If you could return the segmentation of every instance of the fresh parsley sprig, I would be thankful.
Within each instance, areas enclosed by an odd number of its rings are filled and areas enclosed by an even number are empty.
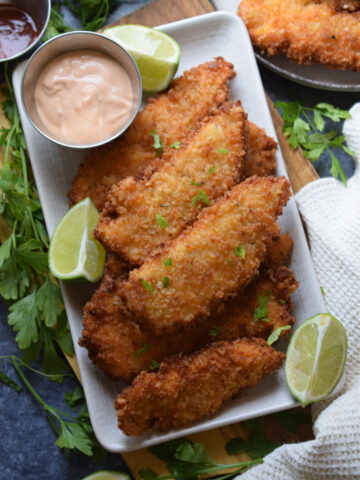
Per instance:
[[[159,476],[156,472],[151,469],[143,469],[138,472],[140,476],[143,480],[165,480],[169,479],[190,480],[198,480],[201,475],[216,475],[225,470],[233,469],[232,473],[227,473],[216,478],[219,479],[225,479],[241,473],[251,466],[262,462],[262,458],[259,458],[248,461],[231,464],[220,464],[214,461],[210,456],[206,454],[204,444],[197,443],[193,443],[184,438],[171,441],[158,445],[150,447],[149,452],[165,462],[170,473],[170,475]]]
[[[64,2],[73,12],[79,19],[82,25],[82,30],[96,31],[103,27],[105,23],[109,13],[111,7],[115,2],[115,0],[64,0]]]
[[[320,103],[312,107],[304,106],[299,100],[294,102],[276,102],[275,106],[281,109],[284,122],[283,130],[288,139],[291,146],[294,149],[301,147],[305,156],[312,162],[316,162],[326,152],[329,154],[332,164],[330,171],[334,178],[339,178],[346,186],[347,178],[339,160],[334,152],[337,149],[341,149],[349,155],[354,156],[353,152],[344,144],[345,136],[338,136],[334,130],[324,132],[325,124],[324,117],[336,122],[350,118],[349,112],[333,106],[327,103]]]
[[[0,213],[11,230],[10,237],[0,246],[0,293],[9,305],[9,323],[17,333],[16,340],[20,349],[24,352],[26,361],[30,362],[43,353],[43,366],[45,373],[54,373],[54,381],[62,378],[56,375],[68,368],[58,351],[59,346],[69,354],[73,354],[73,348],[59,287],[49,274],[47,251],[49,243],[41,207],[35,183],[32,178],[27,156],[25,139],[23,133],[11,83],[6,69],[7,88],[1,90],[6,97],[2,105],[10,124],[10,128],[1,128],[0,133],[0,146],[4,147],[4,158],[0,174]]]

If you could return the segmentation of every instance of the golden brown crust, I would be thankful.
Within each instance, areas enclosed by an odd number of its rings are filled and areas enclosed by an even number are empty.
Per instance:
[[[251,177],[235,187],[212,205],[204,209],[194,225],[183,232],[160,252],[148,258],[141,268],[130,271],[129,280],[124,285],[124,300],[130,313],[143,329],[151,331],[159,335],[177,330],[207,317],[212,309],[237,292],[245,288],[258,273],[259,267],[265,256],[267,247],[273,238],[279,236],[279,227],[275,219],[280,214],[290,195],[289,182],[283,177]],[[169,256],[172,260],[172,264],[169,268],[164,262]],[[167,287],[162,286],[165,276],[169,279]]]
[[[176,238],[185,227],[193,223],[199,212],[200,203],[193,203],[191,199],[198,195],[199,188],[205,193],[210,201],[219,197],[239,181],[247,146],[247,124],[246,115],[239,101],[234,104],[225,104],[210,117],[205,120],[199,125],[198,130],[186,147],[173,154],[171,159],[165,162],[149,177],[148,175],[138,181],[132,177],[128,177],[112,187],[94,234],[103,244],[107,250],[121,254],[129,264],[136,265],[142,264],[147,256],[170,240]],[[159,224],[157,220],[159,215],[167,224]]]
[[[273,55],[284,53],[290,59],[305,65],[318,62],[332,68],[353,70],[360,71],[360,11],[349,12],[337,11],[327,2],[317,2],[309,0],[243,0],[239,6],[238,13],[247,26],[253,44],[263,52]]]
[[[176,356],[168,359],[162,363],[158,373],[149,373],[143,372],[136,378],[131,386],[126,388],[116,399],[115,406],[117,412],[119,428],[127,435],[141,435],[152,430],[153,426],[160,431],[186,427],[203,417],[209,416],[219,410],[224,403],[234,397],[242,388],[255,386],[263,376],[280,368],[285,357],[283,353],[275,351],[262,339],[240,339],[233,342],[217,342],[202,349],[190,355]]]
[[[92,150],[81,165],[73,182],[69,197],[72,205],[89,195],[99,210],[103,208],[109,188],[122,179],[128,176],[135,176],[143,171],[156,157],[157,152],[153,147],[154,139],[151,133],[153,129],[159,134],[165,151],[173,143],[191,137],[198,122],[208,115],[221,104],[229,100],[229,89],[227,82],[235,76],[233,65],[219,57],[186,72],[172,82],[169,89],[154,99],[150,99],[147,105],[136,117],[133,123],[122,136],[106,145]]]
[[[243,175],[245,179],[254,175],[261,176],[270,176],[275,175],[276,165],[276,160],[275,156],[277,148],[277,141],[266,135],[265,130],[260,128],[249,120],[248,147],[248,152],[243,169]]]
[[[175,336],[156,336],[147,332],[141,332],[139,326],[123,313],[119,307],[121,300],[118,293],[121,288],[120,280],[106,274],[100,286],[84,309],[84,327],[80,344],[88,349],[89,356],[96,366],[112,378],[130,381],[143,369],[155,368],[157,363],[169,355],[192,352],[208,343],[218,340],[234,340],[241,337],[255,336],[267,339],[269,335],[279,327],[293,324],[295,320],[291,313],[292,307],[290,296],[296,289],[298,285],[292,272],[284,267],[269,271],[253,281],[244,292],[227,301],[221,311],[213,313],[204,324],[197,325],[189,331],[181,331]],[[267,321],[255,321],[254,314],[261,296],[268,296],[267,307]],[[289,333],[286,329],[281,335]]]

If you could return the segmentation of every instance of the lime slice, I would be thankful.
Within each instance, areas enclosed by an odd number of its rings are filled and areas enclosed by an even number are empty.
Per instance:
[[[288,387],[293,396],[304,406],[324,398],[335,388],[341,376],[346,359],[347,349],[347,337],[345,327],[334,317],[328,313],[315,315],[301,324],[295,331],[292,336],[287,350],[285,366],[285,376]]]
[[[105,259],[106,252],[100,243],[94,239],[92,233],[98,222],[99,214],[96,208],[90,198],[86,198],[72,207],[61,220],[57,226],[50,241],[49,256],[49,267],[52,274],[59,279],[67,279],[84,278],[93,282],[97,281],[102,275]]]
[[[133,57],[136,62],[140,72],[142,79],[143,90],[157,92],[161,91],[168,87],[177,70],[180,58],[180,46],[175,40],[166,34],[157,30],[141,25],[133,25],[122,25],[106,28],[102,33],[118,43]]]
[[[98,471],[91,474],[83,478],[83,480],[130,480],[130,476],[127,474],[120,472],[104,470],[100,471]]]

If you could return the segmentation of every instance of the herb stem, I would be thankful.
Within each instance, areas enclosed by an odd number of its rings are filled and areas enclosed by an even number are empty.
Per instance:
[[[47,406],[43,399],[42,399],[29,382],[26,377],[21,370],[17,362],[17,357],[13,356],[11,356],[11,361],[16,372],[26,387],[36,400],[40,403],[43,408],[47,411]]]

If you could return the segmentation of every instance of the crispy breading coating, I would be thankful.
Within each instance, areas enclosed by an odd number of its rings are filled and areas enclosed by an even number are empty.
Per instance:
[[[292,253],[293,247],[293,241],[288,232],[282,233],[279,237],[273,240],[266,252],[266,255],[261,268],[265,268],[265,271],[270,268],[273,269],[280,266],[287,265],[290,259]]]
[[[360,71],[360,11],[348,12],[335,10],[329,2],[318,2],[306,0],[244,0],[239,5],[238,14],[244,21],[247,27],[254,46],[271,55],[284,53],[289,58],[301,64],[308,64],[319,62],[329,67],[339,69],[346,69]]]
[[[293,324],[295,320],[292,314],[292,304],[290,296],[296,289],[298,284],[293,273],[285,267],[280,267],[274,271],[270,271],[253,281],[242,293],[227,301],[221,311],[213,313],[204,324],[195,325],[191,330],[180,331],[176,336],[156,336],[147,332],[141,332],[139,326],[123,313],[119,307],[121,300],[118,294],[119,280],[106,274],[99,288],[85,307],[83,333],[79,343],[88,349],[89,356],[95,365],[112,378],[130,381],[143,369],[155,370],[160,361],[169,355],[192,352],[215,340],[234,340],[241,337],[255,336],[267,339],[269,335],[279,327]],[[267,297],[266,307],[267,311],[267,321],[260,320],[256,321],[254,314],[262,297]],[[286,335],[290,330],[283,330],[280,335]]]
[[[243,169],[243,176],[246,178],[250,177],[254,175],[263,176],[275,175],[276,165],[276,160],[275,155],[277,148],[277,141],[266,135],[265,130],[260,128],[249,120],[248,124],[249,125],[248,142],[248,152]]]
[[[204,206],[204,202],[192,200],[198,195],[199,189],[206,194],[206,201],[210,201],[219,197],[239,181],[247,146],[247,119],[240,102],[236,102],[234,106],[230,103],[224,105],[210,117],[200,124],[198,131],[187,145],[177,152],[149,177],[137,180],[133,177],[128,177],[112,187],[95,232],[96,238],[101,241],[107,250],[120,254],[129,264],[136,265],[142,264],[148,255],[168,241],[177,237],[186,226],[194,222],[199,212],[199,208]]]
[[[124,297],[129,311],[142,328],[159,335],[169,332],[173,332],[196,321],[204,320],[217,305],[246,287],[257,274],[261,263],[265,257],[266,249],[272,239],[279,236],[279,227],[275,219],[280,214],[290,195],[290,185],[284,177],[251,177],[233,188],[213,205],[203,210],[194,224],[157,254],[148,258],[141,267],[130,272],[129,279],[124,285]],[[171,266],[166,265],[167,258],[171,258]]]
[[[72,185],[69,197],[72,205],[89,195],[99,210],[103,208],[109,188],[122,179],[130,175],[134,176],[140,173],[156,158],[157,152],[153,147],[154,139],[151,134],[153,130],[160,135],[164,150],[177,141],[181,141],[192,136],[199,121],[208,115],[221,104],[229,100],[229,89],[227,82],[235,76],[233,65],[219,57],[191,69],[172,81],[169,90],[155,98],[151,98],[144,109],[137,115],[134,121],[128,129],[122,136],[106,145],[92,150],[80,167]]]
[[[174,428],[185,428],[193,423],[218,411],[225,402],[231,399],[246,387],[253,387],[266,375],[271,373],[280,368],[284,359],[285,355],[269,347],[264,339],[240,339],[233,342],[216,342],[190,355],[176,356],[165,360],[157,373],[142,372],[117,398],[115,403],[118,419],[118,426],[127,436],[141,435],[152,430],[164,431]]]

